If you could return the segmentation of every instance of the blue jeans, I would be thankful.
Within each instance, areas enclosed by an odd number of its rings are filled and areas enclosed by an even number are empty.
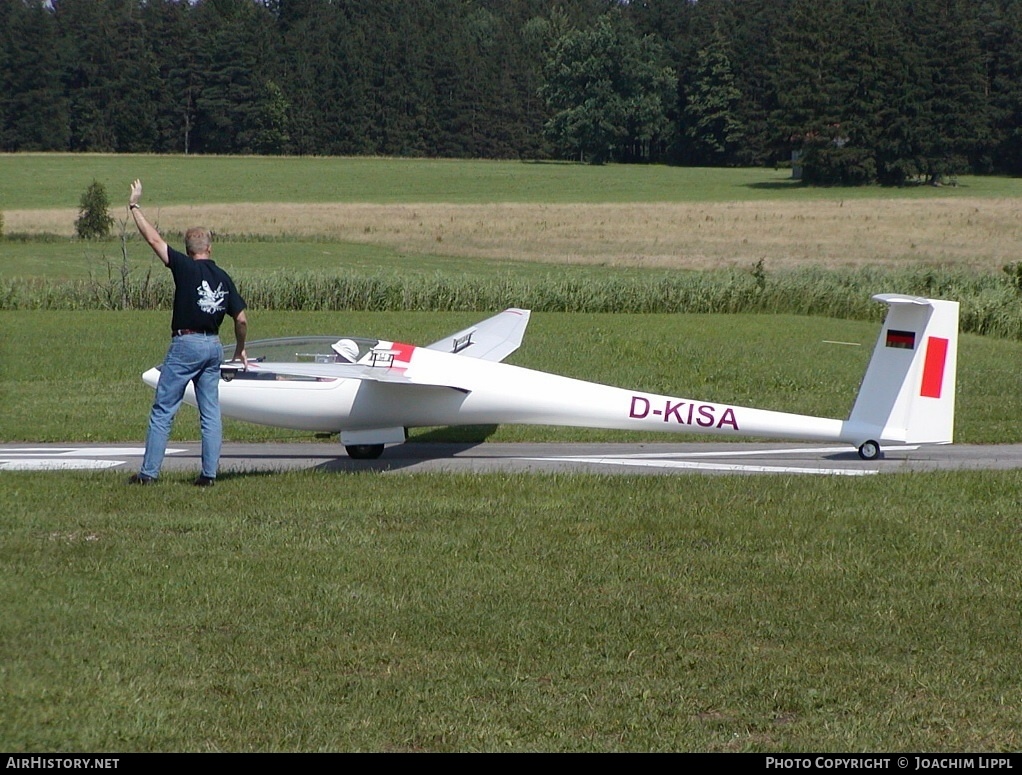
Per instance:
[[[160,472],[174,419],[183,399],[188,383],[193,383],[200,418],[202,475],[209,478],[216,478],[222,439],[222,427],[218,392],[223,349],[218,336],[201,334],[186,334],[173,338],[161,368],[146,438],[146,449],[139,475],[156,479]]]

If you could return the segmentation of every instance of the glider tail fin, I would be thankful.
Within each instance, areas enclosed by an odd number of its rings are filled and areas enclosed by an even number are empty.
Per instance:
[[[849,426],[865,440],[908,443],[950,443],[953,439],[956,379],[959,303],[952,301],[938,300],[894,294],[878,294],[872,298],[889,306],[888,312],[849,418]]]

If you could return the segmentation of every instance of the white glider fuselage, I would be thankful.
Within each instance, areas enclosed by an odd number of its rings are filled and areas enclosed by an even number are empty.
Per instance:
[[[422,426],[482,424],[531,424],[631,430],[779,435],[787,430],[799,438],[835,438],[842,422],[698,401],[619,388],[506,364],[462,358],[456,355],[414,347],[406,374],[417,383],[430,383],[416,388],[413,396],[403,384],[362,381],[338,386],[344,393],[342,414],[330,418],[320,430],[379,427],[383,425]]]
[[[407,427],[496,424],[532,424],[662,432],[715,433],[827,440],[842,439],[842,421],[720,404],[623,389],[500,363],[479,360],[417,347],[380,342],[381,348],[400,348],[411,356],[404,373],[415,385],[359,379],[321,378],[315,381],[234,379],[219,386],[222,415],[257,424],[324,433],[398,426]],[[294,364],[262,363],[251,365],[252,370],[295,373]],[[159,372],[153,368],[144,377],[154,387]],[[185,401],[195,404],[190,386]]]
[[[287,361],[266,356],[221,382],[220,400],[223,416],[260,424],[323,433],[341,432],[343,443],[381,444],[403,440],[404,429],[424,426],[523,424],[842,442],[859,447],[863,458],[879,454],[879,445],[952,442],[958,315],[958,303],[894,295],[875,296],[890,308],[849,419],[840,420],[709,402],[609,386],[502,363],[500,359],[517,347],[528,320],[528,310],[509,310],[455,336],[446,352],[441,341],[426,348],[391,342],[363,340],[357,363],[338,363],[325,343],[331,338],[318,338],[318,351]],[[489,324],[517,327],[502,345],[473,356],[467,353],[473,332],[482,337]],[[154,387],[160,373],[155,367],[142,376]],[[312,339],[267,341],[309,345]],[[190,387],[185,400],[195,404]],[[492,338],[507,336],[504,329]],[[863,444],[873,445],[868,455]]]

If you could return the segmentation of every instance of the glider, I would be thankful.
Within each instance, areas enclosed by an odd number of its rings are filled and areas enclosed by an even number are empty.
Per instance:
[[[379,458],[387,444],[404,442],[409,427],[490,424],[534,424],[848,443],[866,460],[878,459],[884,446],[952,443],[953,437],[959,303],[897,294],[879,294],[872,297],[889,308],[850,415],[844,421],[628,390],[502,363],[520,345],[531,314],[528,310],[511,308],[425,347],[375,339],[324,337],[270,339],[248,343],[249,368],[228,362],[222,365],[220,399],[223,416],[259,424],[324,433],[337,433],[351,458]],[[143,381],[154,388],[159,378],[159,366],[144,372]],[[190,385],[184,400],[196,404]]]

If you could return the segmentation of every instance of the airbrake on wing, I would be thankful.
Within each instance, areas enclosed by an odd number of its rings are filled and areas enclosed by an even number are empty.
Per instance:
[[[434,350],[497,362],[502,361],[520,347],[530,316],[530,310],[510,308],[473,326],[453,334],[429,345],[426,349]]]

